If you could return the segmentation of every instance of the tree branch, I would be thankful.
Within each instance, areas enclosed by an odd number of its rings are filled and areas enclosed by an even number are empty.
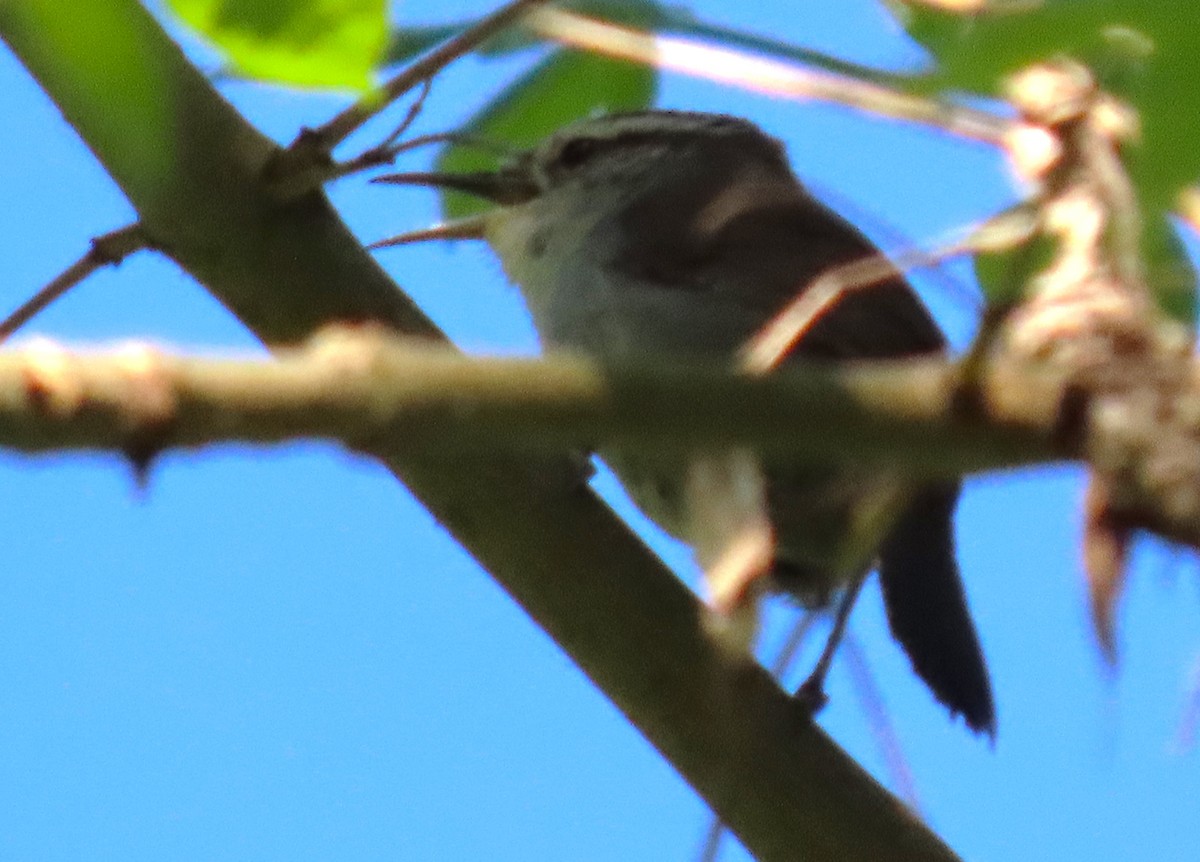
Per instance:
[[[957,367],[942,361],[896,362],[785,369],[769,377],[750,376],[719,365],[606,366],[580,357],[475,359],[447,348],[340,329],[320,334],[308,348],[280,351],[273,360],[198,358],[166,354],[149,345],[130,344],[107,352],[70,352],[46,340],[0,356],[0,445],[32,453],[67,448],[124,450],[129,444],[190,447],[235,441],[269,444],[304,438],[332,439],[371,454],[404,453],[406,457],[513,454],[551,455],[603,445],[625,445],[666,453],[746,443],[775,463],[827,463],[831,458],[902,470],[926,479],[1080,456],[1057,441],[1063,382],[1028,368],[992,369],[980,384],[981,400],[968,416],[956,407]]]
[[[760,860],[951,860],[954,854],[797,710],[761,667],[735,660],[706,634],[701,606],[648,549],[593,495],[580,491],[576,469],[566,460],[498,457],[472,460],[396,457],[384,461],[707,800]],[[0,34],[42,86],[134,205],[148,240],[183,266],[269,345],[295,344],[331,321],[375,321],[398,331],[436,337],[439,333],[360,246],[318,190],[283,202],[264,180],[264,166],[281,151],[222,99],[134,0],[8,0],[0,5]],[[79,36],[103,31],[103,41]]]
[[[903,93],[872,81],[758,56],[743,51],[710,45],[691,39],[649,33],[556,8],[541,8],[530,13],[525,24],[541,37],[586,50],[678,72],[784,98],[827,101],[866,112],[877,118],[881,116],[934,125],[958,136],[998,145],[1019,128],[1014,122],[985,111]]]
[[[304,130],[287,150],[281,151],[269,166],[268,173],[276,193],[282,196],[294,196],[310,191],[338,175],[344,175],[346,168],[336,169],[330,164],[330,155],[335,147],[397,99],[418,85],[429,82],[442,69],[514,23],[531,10],[545,4],[548,0],[512,0],[432,50],[389,80],[375,93],[349,107],[318,128]]]
[[[132,224],[93,239],[87,252],[0,322],[0,341],[4,341],[43,310],[97,270],[105,266],[118,264],[131,254],[146,247],[147,241],[138,224]]]

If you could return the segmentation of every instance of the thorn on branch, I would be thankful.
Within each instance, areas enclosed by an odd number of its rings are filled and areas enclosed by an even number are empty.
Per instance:
[[[163,449],[162,447],[138,441],[129,444],[123,453],[128,460],[134,482],[135,492],[139,501],[144,500],[149,489],[150,476],[152,469]]]
[[[1084,506],[1083,558],[1090,594],[1093,627],[1103,657],[1109,669],[1115,669],[1118,659],[1115,630],[1116,605],[1123,591],[1127,573],[1129,549],[1133,531],[1131,527],[1123,523],[1112,507],[1112,491],[1109,481],[1093,471],[1089,477]]]
[[[173,430],[179,419],[179,403],[165,355],[152,346],[142,343],[131,343],[117,350],[116,357],[120,385],[126,405],[125,417],[128,428],[128,438],[122,450],[130,464],[138,493],[143,496],[148,488],[151,468],[170,443]]]
[[[144,489],[152,462],[170,444],[173,430],[178,420],[179,404],[170,368],[164,355],[149,345],[134,343],[114,352],[114,375],[98,380],[89,379],[87,359],[49,340],[39,339],[26,346],[21,373],[23,394],[32,408],[43,416],[64,424],[82,420],[89,411],[111,412],[117,403],[126,441],[120,448],[131,463],[139,489]]]

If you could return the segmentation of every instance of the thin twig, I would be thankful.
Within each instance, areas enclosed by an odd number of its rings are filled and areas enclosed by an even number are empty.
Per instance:
[[[800,285],[796,296],[743,346],[739,365],[752,373],[764,373],[778,366],[802,337],[820,317],[832,308],[849,292],[869,288],[897,276],[900,271],[936,265],[948,259],[974,250],[972,238],[930,251],[914,249],[892,258],[882,253],[875,254],[829,269],[810,284]]]
[[[853,677],[853,686],[889,772],[892,776],[896,792],[914,812],[920,815],[921,811],[915,780],[894,727],[889,719],[887,709],[881,692],[862,649],[852,632],[847,632],[844,641],[844,654],[847,667]]]
[[[511,25],[533,8],[550,0],[513,0],[434,49],[391,79],[378,90],[343,111],[317,129],[304,129],[288,149],[280,153],[266,169],[265,176],[276,194],[285,198],[297,197],[323,184],[329,177],[332,166],[330,153],[341,143],[364,124],[414,87],[426,82],[452,62]]]
[[[881,240],[875,244],[882,248],[901,249],[906,260],[913,260],[913,240],[891,222],[860,202],[823,183],[806,180],[804,186],[817,198],[856,225],[866,226],[872,236],[878,235]],[[938,288],[938,295],[946,297],[962,309],[977,314],[983,306],[983,299],[976,286],[953,274],[937,258],[937,249],[949,244],[953,240],[947,239],[933,244],[933,253],[925,253],[925,260],[915,262],[903,268],[907,271],[918,270],[926,271],[926,278]],[[987,224],[968,231],[973,244],[978,241],[979,232],[987,228]],[[955,236],[961,235],[964,231],[954,230]]]
[[[828,269],[810,284],[800,285],[795,297],[741,347],[739,366],[752,373],[766,373],[779,365],[816,321],[852,291],[870,288],[903,272],[936,267],[947,260],[965,254],[1005,250],[1014,247],[1029,248],[1029,241],[1037,228],[1035,214],[1024,207],[1002,213],[969,230],[965,237],[948,241],[928,252],[917,247],[891,257],[880,252]]]
[[[418,96],[410,106],[402,120],[383,142],[381,146],[386,149],[392,148],[401,137],[411,126],[422,110],[432,88],[432,80],[428,78],[421,82],[421,90]]]
[[[473,240],[484,239],[486,219],[478,214],[397,235],[369,244],[367,249],[376,250],[435,240],[443,241],[464,240],[469,239]]]
[[[732,85],[785,98],[823,100],[866,111],[873,115],[931,124],[953,134],[999,146],[1013,127],[1012,121],[987,112],[901,93],[877,84],[824,71],[820,71],[681,38],[655,35],[550,7],[530,13],[526,24],[541,36],[579,48]]]
[[[395,129],[380,143],[369,148],[353,159],[330,165],[326,175],[326,181],[332,181],[374,167],[392,164],[397,156],[402,152],[432,143],[445,141],[445,134],[422,136],[400,144],[396,142],[413,124],[423,108],[431,89],[431,81],[427,79],[421,83],[421,91]]]
[[[1200,655],[1193,662],[1185,694],[1185,704],[1178,728],[1175,745],[1175,750],[1180,753],[1190,753],[1195,746],[1198,726],[1200,728]]]
[[[85,254],[32,296],[0,323],[0,342],[6,340],[35,316],[98,269],[107,265],[115,265],[134,252],[148,247],[149,243],[139,224],[132,224],[91,240],[91,248]]]
[[[399,155],[424,146],[443,143],[452,143],[498,154],[503,157],[513,154],[513,148],[466,133],[453,131],[417,136],[401,143],[396,143],[386,146],[382,144],[368,149],[355,158],[335,164],[328,170],[326,180],[331,181],[366,170],[392,164]]]
[[[850,292],[870,288],[903,272],[936,267],[947,260],[961,255],[1020,247],[1026,250],[1037,227],[1034,213],[1023,207],[1002,213],[969,230],[964,238],[951,240],[930,251],[917,248],[892,256],[880,252],[828,269],[810,284],[802,285],[793,299],[742,346],[739,366],[752,373],[764,373],[778,366],[816,322]]]
[[[381,92],[350,107],[310,134],[329,152],[367,121],[409,90],[438,73],[445,67],[517,21],[520,17],[549,0],[513,0],[442,44],[384,84]]]

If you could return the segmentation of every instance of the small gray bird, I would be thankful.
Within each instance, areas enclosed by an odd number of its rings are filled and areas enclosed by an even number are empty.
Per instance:
[[[748,121],[721,115],[650,110],[589,119],[564,128],[495,171],[466,174],[402,174],[378,178],[387,182],[430,185],[464,191],[500,204],[482,218],[483,232],[511,279],[520,287],[545,348],[572,350],[606,360],[730,358],[805,286],[830,269],[878,253],[858,231],[808,194],[791,172],[782,146]],[[960,485],[950,482],[906,489],[877,537],[875,558],[892,632],[936,697],[975,730],[994,734],[994,708],[987,670],[965,599],[955,557],[952,521]],[[848,526],[900,479],[865,468],[770,468],[766,470],[766,507],[777,537],[771,582],[811,606],[824,604],[866,572],[840,568]],[[880,286],[848,293],[800,338],[789,363],[894,358],[941,353],[946,348],[942,333],[913,290],[898,273]],[[667,531],[686,538],[683,484],[688,470],[623,451],[602,453],[640,506]]]

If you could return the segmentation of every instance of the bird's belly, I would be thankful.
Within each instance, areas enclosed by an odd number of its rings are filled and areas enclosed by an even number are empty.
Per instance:
[[[590,265],[558,271],[557,277],[532,280],[548,289],[538,292],[523,288],[536,327],[547,351],[564,350],[616,362],[715,360],[729,359],[764,323],[762,310],[700,288],[666,287],[647,289]],[[871,562],[847,554],[847,537],[884,479],[870,474],[827,469],[796,470],[770,471],[767,477],[767,504],[776,539],[776,586],[811,606],[826,604],[834,592]],[[638,507],[668,533],[694,546],[684,491],[688,467],[685,459],[674,462],[621,450],[601,453]]]
[[[743,343],[766,322],[762,314],[706,292],[681,287],[649,290],[616,277],[597,278],[595,269],[584,268],[574,278],[559,281],[559,289],[525,297],[544,347],[550,350],[569,350],[608,360],[719,359],[733,356]]]
[[[827,470],[789,471],[768,470],[765,501],[776,539],[775,564],[772,573],[772,589],[792,595],[808,607],[823,607],[845,583],[862,572],[871,561],[858,558],[847,545],[855,526],[864,523],[866,511],[893,483],[886,477]],[[618,450],[605,450],[600,453],[637,506],[653,521],[672,536],[690,544],[696,544],[690,528],[685,491],[688,466],[683,460],[675,463]],[[866,540],[873,547],[881,536]],[[862,534],[855,536],[856,542],[864,540]]]

